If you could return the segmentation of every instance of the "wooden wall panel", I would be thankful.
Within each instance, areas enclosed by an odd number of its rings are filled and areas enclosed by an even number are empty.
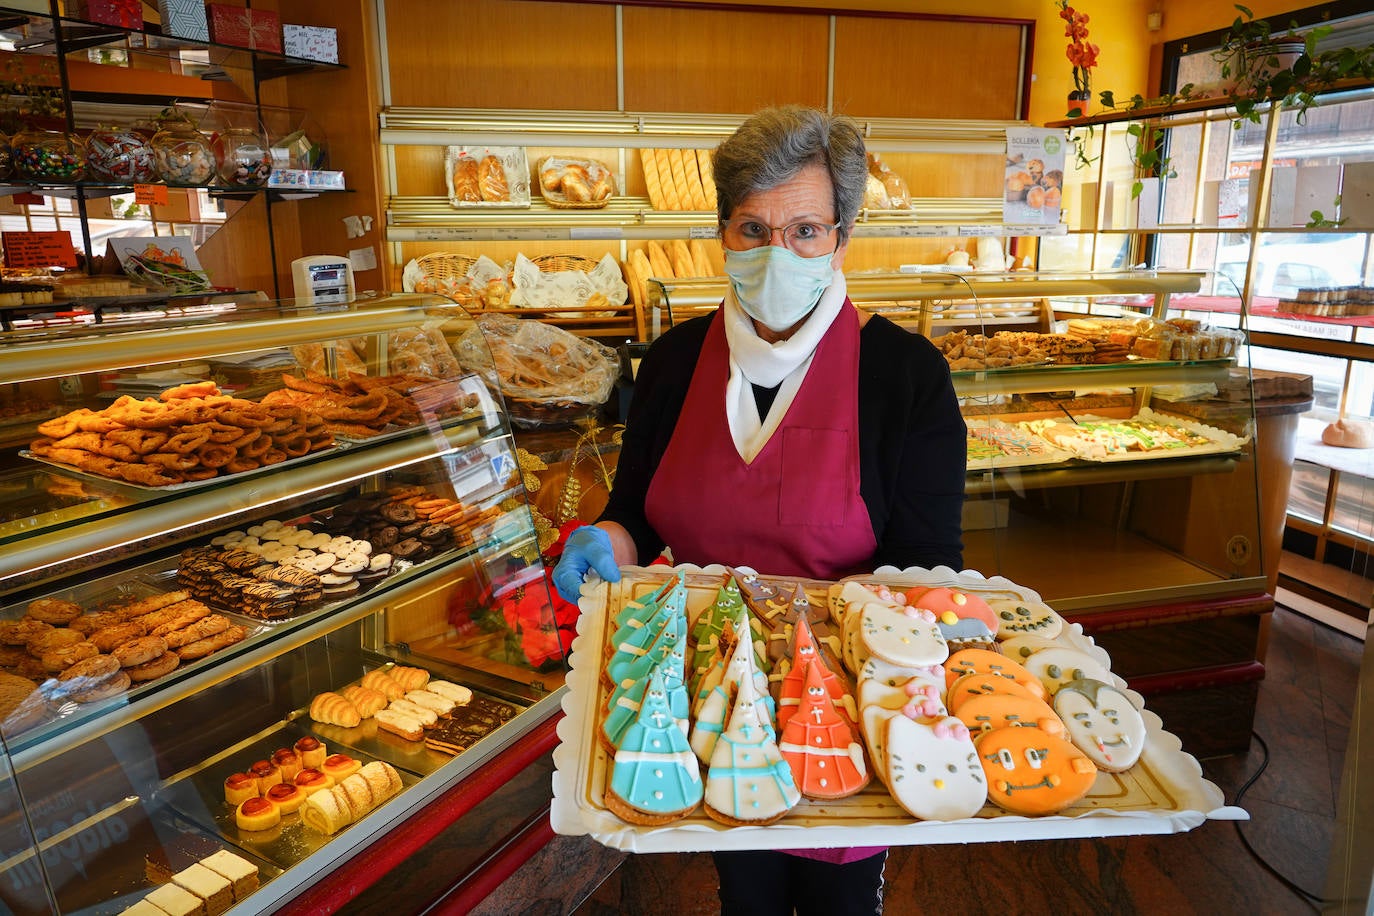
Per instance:
[[[1020,50],[1021,27],[1013,25],[856,17],[838,17],[836,27],[834,107],[837,112],[869,117],[1011,119],[1017,118],[1017,89],[1021,76]]]
[[[616,110],[615,11],[612,5],[495,0],[386,0],[386,20],[392,100],[394,106]]]
[[[623,11],[626,110],[725,113],[747,113],[769,105],[796,103],[825,107],[828,46],[828,20],[826,16],[793,14],[625,6]]]

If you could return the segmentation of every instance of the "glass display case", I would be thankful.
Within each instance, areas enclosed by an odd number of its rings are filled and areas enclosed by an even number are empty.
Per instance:
[[[275,910],[541,727],[556,709],[564,672],[562,647],[500,393],[458,365],[451,343],[475,325],[448,301],[412,294],[315,307],[283,302],[229,302],[195,315],[127,317],[109,326],[48,327],[8,334],[1,376],[15,405],[0,485],[0,871],[0,901],[13,914],[120,912],[189,868],[204,884],[193,892],[239,894],[245,911]],[[209,878],[197,866],[243,874]]]

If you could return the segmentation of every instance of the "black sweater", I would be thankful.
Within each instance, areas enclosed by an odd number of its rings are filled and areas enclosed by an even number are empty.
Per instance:
[[[966,428],[957,404],[946,361],[926,338],[906,331],[881,316],[873,316],[860,332],[859,376],[859,447],[861,496],[866,505],[878,545],[870,569],[883,565],[962,568],[961,513],[965,482]],[[669,443],[712,316],[695,318],[666,332],[651,346],[640,366],[630,407],[614,487],[601,519],[623,524],[636,543],[640,563],[648,563],[662,551],[665,543],[645,518],[645,499],[650,481]]]

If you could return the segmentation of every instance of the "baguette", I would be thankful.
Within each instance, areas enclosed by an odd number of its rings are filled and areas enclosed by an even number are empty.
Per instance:
[[[683,209],[672,168],[671,163],[670,151],[665,149],[654,149],[653,154],[662,190],[663,202],[663,209],[675,211]]]
[[[662,190],[662,179],[659,174],[655,157],[655,151],[651,149],[640,149],[640,156],[645,178],[647,193],[652,207],[657,210],[666,209],[664,202]]]
[[[694,150],[684,150],[681,155],[687,187],[687,193],[690,198],[690,205],[693,210],[703,211],[708,209],[702,180],[699,173],[697,159]]]
[[[674,276],[678,278],[689,278],[697,275],[694,266],[692,257],[686,241],[681,239],[674,239],[669,243],[668,252],[674,272]]]
[[[639,293],[645,308],[649,307],[649,298],[648,279],[654,275],[650,262],[644,250],[637,249],[631,253],[630,258],[635,270]]]
[[[692,239],[689,244],[694,273],[697,277],[709,277],[717,275],[712,265],[706,243],[699,239]]]
[[[636,259],[631,254],[624,262],[624,270],[627,287],[631,300],[637,309],[642,309],[645,305],[642,276],[639,272]]]
[[[656,241],[651,241],[646,245],[651,271],[648,276],[652,278],[671,279],[675,277],[670,260],[661,244]]]
[[[315,722],[349,728],[359,725],[362,717],[357,708],[341,695],[331,692],[325,692],[316,696],[310,705],[309,714]]]
[[[718,203],[716,186],[714,180],[710,151],[705,149],[697,149],[696,154],[699,175],[701,179],[704,194],[708,208],[713,210],[717,208]]]
[[[685,158],[681,149],[674,148],[666,151],[673,183],[680,204],[673,209],[688,209],[692,207],[691,189],[686,170]]]
[[[385,708],[376,712],[375,717],[378,727],[411,741],[418,741],[423,740],[424,730],[422,723],[418,719],[391,708]]]

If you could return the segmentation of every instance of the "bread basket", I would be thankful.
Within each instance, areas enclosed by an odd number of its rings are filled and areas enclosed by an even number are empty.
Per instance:
[[[537,162],[535,172],[535,183],[546,202],[551,208],[568,209],[603,209],[609,204],[615,193],[613,174],[609,168],[597,160],[571,160],[563,157],[545,156]],[[549,168],[556,168],[564,164],[575,162],[582,165],[594,176],[602,175],[611,181],[611,194],[598,200],[584,201],[572,201],[560,190],[549,190],[544,188],[542,178],[544,171]]]

